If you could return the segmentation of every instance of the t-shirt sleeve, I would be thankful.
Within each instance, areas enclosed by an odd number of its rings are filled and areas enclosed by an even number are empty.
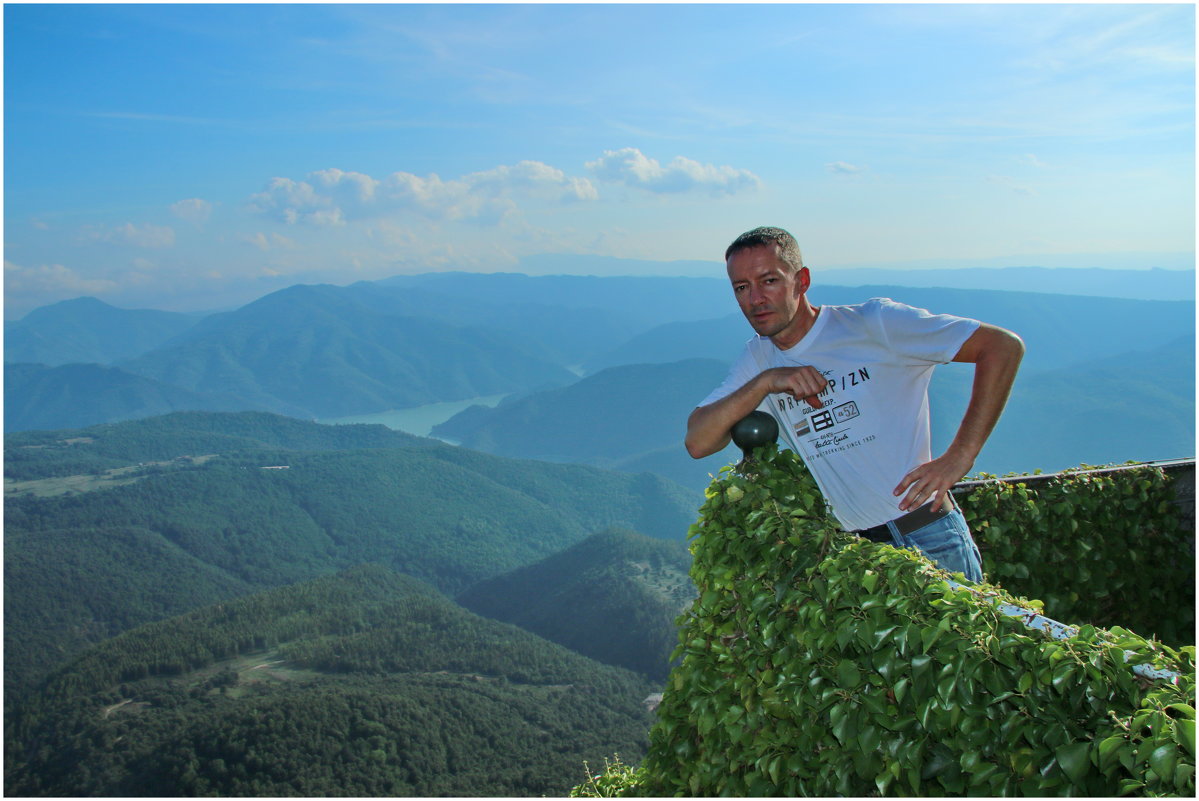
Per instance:
[[[755,346],[752,339],[732,365],[728,374],[722,383],[701,402],[696,406],[701,407],[718,402],[742,387],[762,370],[750,350]]]
[[[945,314],[934,314],[926,310],[884,298],[877,298],[868,302],[874,312],[871,317],[877,329],[877,334],[891,351],[916,363],[933,364],[942,364],[950,362],[968,338],[978,329],[980,322],[974,319]]]

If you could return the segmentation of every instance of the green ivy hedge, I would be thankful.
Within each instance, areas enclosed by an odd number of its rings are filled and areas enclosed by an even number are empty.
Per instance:
[[[1142,465],[1106,472],[1087,472],[1087,466],[1036,482],[986,481],[956,495],[982,553],[985,576],[1014,592],[1042,598],[1049,616],[1062,620],[1084,620],[1096,625],[1121,625],[1175,646],[1194,644],[1195,596],[1193,532],[1183,530],[1169,477],[1158,467]]]
[[[1173,649],[1116,627],[1105,631],[1086,624],[1069,640],[1058,641],[997,610],[995,601],[1037,609],[1041,606],[991,585],[954,589],[923,555],[843,534],[828,516],[816,486],[799,459],[770,445],[739,473],[726,470],[711,486],[692,533],[693,578],[700,595],[680,621],[679,663],[668,680],[646,760],[634,770],[619,764],[575,789],[578,795],[1117,795],[1192,795],[1194,791],[1194,647]],[[1179,674],[1174,682],[1141,680],[1130,667],[1141,662]]]

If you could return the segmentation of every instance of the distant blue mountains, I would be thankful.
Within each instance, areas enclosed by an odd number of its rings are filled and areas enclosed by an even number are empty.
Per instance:
[[[507,394],[498,408],[473,407],[434,430],[434,435],[493,453],[657,473],[695,489],[736,454],[733,450],[694,464],[680,448],[686,415],[717,381],[752,332],[735,307],[723,278],[645,277],[450,273],[394,277],[344,286],[299,285],[275,292],[233,311],[204,315],[118,309],[90,297],[44,307],[5,327],[5,426],[8,431],[77,427],[183,411],[266,411],[303,419],[332,419]],[[1167,458],[1194,453],[1194,327],[1193,272],[1028,268],[1000,270],[814,271],[811,295],[816,303],[853,303],[881,295],[935,311],[972,316],[1017,331],[1028,350],[1010,407],[976,469],[997,472],[1049,469],[1129,458]],[[950,437],[968,388],[968,368],[952,365],[938,371],[933,392],[937,437]],[[872,278],[885,273],[912,283],[932,281],[969,286],[833,285],[833,278]]]

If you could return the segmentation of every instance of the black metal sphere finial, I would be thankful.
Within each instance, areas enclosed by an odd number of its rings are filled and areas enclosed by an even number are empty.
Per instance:
[[[778,424],[774,417],[768,413],[759,410],[755,410],[737,422],[731,429],[731,435],[734,443],[743,451],[744,457],[748,459],[754,448],[777,441],[779,430]]]

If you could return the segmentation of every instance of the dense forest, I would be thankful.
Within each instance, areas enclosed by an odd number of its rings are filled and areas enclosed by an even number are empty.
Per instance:
[[[669,671],[670,655],[677,643],[676,618],[695,597],[695,590],[688,575],[691,557],[684,543],[652,539],[631,531],[610,528],[537,563],[476,584],[457,597],[460,603],[474,612],[514,624],[599,661],[627,668],[663,681]]]
[[[640,760],[652,718],[642,700],[660,689],[676,639],[674,620],[696,593],[686,573],[691,558],[684,540],[696,506],[695,494],[656,476],[490,455],[369,425],[325,426],[265,413],[188,413],[74,430],[16,433],[6,437],[5,628],[6,792],[29,795],[364,795],[561,795],[579,782],[584,759],[595,766],[614,754]]]
[[[681,542],[694,509],[686,492],[654,476],[621,474],[575,465],[557,465],[479,454],[369,426],[323,426],[264,415],[181,415],[49,435],[26,434],[10,443],[7,450],[27,457],[14,463],[25,479],[62,472],[64,465],[101,465],[176,458],[180,450],[211,451],[222,444],[242,446],[199,464],[187,461],[154,467],[132,483],[101,490],[41,497],[28,490],[6,497],[5,680],[9,694],[27,688],[59,660],[127,628],[251,591],[300,581],[365,562],[375,562],[428,581],[448,593],[546,557],[584,539],[595,530],[617,526]],[[403,446],[363,448],[360,438],[380,433],[379,442]],[[164,425],[174,431],[157,437]]]
[[[198,454],[219,454],[240,451],[282,450],[326,451],[333,450],[435,446],[431,441],[376,425],[323,426],[274,414],[258,412],[225,413],[181,412],[138,420],[93,426],[81,429],[10,432],[5,434],[4,470],[5,480],[25,480],[82,474],[152,462],[161,462]]]
[[[594,662],[519,629],[470,614],[425,584],[375,565],[211,606],[124,633],[92,648],[53,674],[7,723],[5,791],[11,795],[177,796],[184,795],[316,796],[421,795],[562,795],[578,779],[584,759],[598,763],[606,753],[643,754],[650,717],[642,702],[654,685],[632,673]]]

